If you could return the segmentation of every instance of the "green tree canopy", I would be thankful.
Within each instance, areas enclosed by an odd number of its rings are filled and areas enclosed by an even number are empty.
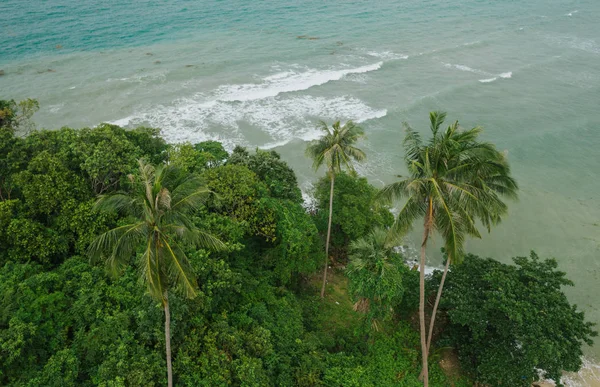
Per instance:
[[[503,264],[491,259],[485,259],[472,255],[467,256],[464,263],[453,268],[448,275],[445,296],[440,305],[449,317],[449,325],[446,329],[448,343],[458,350],[463,367],[482,383],[493,385],[530,386],[532,382],[538,380],[538,370],[542,370],[544,377],[559,381],[563,371],[577,371],[581,366],[582,348],[584,344],[592,345],[592,337],[597,336],[592,323],[585,321],[584,314],[568,301],[561,287],[574,285],[558,268],[555,259],[541,260],[533,251],[529,257],[518,257],[514,259],[515,266]]]
[[[296,203],[302,203],[301,191],[298,187],[296,176],[293,170],[283,161],[278,153],[274,151],[266,151],[257,149],[255,153],[251,155],[244,147],[237,146],[233,151],[227,162],[229,164],[240,165],[244,165],[254,172],[266,185],[272,197],[291,200]]]
[[[377,198],[379,190],[368,183],[367,179],[342,172],[336,176],[336,182],[333,193],[332,235],[331,244],[336,257],[341,258],[346,256],[346,251],[351,241],[369,234],[373,228],[380,227],[384,228],[392,225],[394,221],[393,217],[388,206],[379,202]],[[327,209],[330,192],[330,186],[328,177],[323,177],[317,183],[315,189],[315,196],[317,203],[316,223],[320,231],[324,233],[327,229],[328,214]]]

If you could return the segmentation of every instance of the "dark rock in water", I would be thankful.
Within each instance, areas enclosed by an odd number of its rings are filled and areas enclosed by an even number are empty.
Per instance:
[[[4,70],[0,70],[0,76],[6,75],[5,74]]]
[[[184,66],[187,68],[195,67],[193,66],[195,65],[188,64]]]
[[[62,49],[63,47],[63,46],[59,44],[54,47],[57,49]]]
[[[321,38],[318,37],[309,37],[308,40],[317,40]]]
[[[151,56],[154,54],[150,52],[149,52],[144,55]]]
[[[296,39],[305,39],[308,37],[305,35],[301,35],[296,37],[298,38]]]
[[[305,35],[304,35],[297,36],[297,39],[315,40],[321,39],[318,37],[313,37]]]
[[[158,60],[153,63],[155,64],[159,64],[162,62]]]
[[[51,69],[46,69],[48,70],[43,70],[37,71],[38,74],[49,73],[57,72],[55,70]]]
[[[344,44],[342,43],[344,42],[338,41],[337,40],[336,45],[341,46]]]

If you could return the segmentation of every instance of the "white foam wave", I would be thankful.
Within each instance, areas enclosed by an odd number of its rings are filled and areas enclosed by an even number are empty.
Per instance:
[[[561,378],[561,382],[568,387],[584,387],[600,386],[600,364],[597,363],[583,356],[583,364],[579,372],[565,375]]]
[[[407,55],[395,53],[391,51],[386,51],[380,52],[370,51],[366,53],[368,54],[368,55],[386,60],[390,60],[407,59],[410,57]]]
[[[578,10],[573,10],[575,11],[572,11],[566,14],[566,16],[572,17],[574,14],[578,13]]]
[[[471,68],[471,67],[459,64],[443,63],[444,67],[448,68],[455,69],[462,71],[469,72],[486,76],[490,78],[480,79],[479,82],[484,83],[490,83],[495,81],[499,78],[507,79],[512,77],[512,72],[506,72],[499,74],[493,74],[482,70]]]
[[[341,80],[344,76],[351,74],[358,74],[378,70],[383,64],[383,61],[355,68],[331,70],[322,70],[308,69],[302,72],[292,71],[287,71],[271,75],[262,79],[262,83],[252,84],[224,85],[219,87],[216,92],[216,98],[220,101],[238,101],[242,102],[262,99],[276,96],[282,93],[306,90],[312,87],[322,85],[331,81]]]
[[[270,98],[237,102],[217,101],[202,102],[194,98],[175,101],[172,105],[148,107],[141,113],[112,122],[121,126],[150,125],[162,129],[162,135],[170,142],[197,142],[213,139],[223,142],[229,149],[237,144],[271,148],[281,146],[294,139],[309,140],[316,138],[321,134],[316,128],[315,121],[320,118],[328,121],[337,120],[353,120],[357,123],[387,115],[387,110],[371,108],[359,99],[352,97],[325,98],[323,97],[299,96],[288,98]]]
[[[118,81],[130,83],[148,84],[157,81],[163,82],[166,81],[166,71],[159,71],[161,72],[156,72],[145,74],[137,74],[133,76],[129,77],[125,77],[116,79],[114,78],[110,78],[106,79],[106,82],[113,82]]]
[[[481,70],[475,69],[472,68],[464,65],[457,64],[443,63],[446,68],[454,68],[459,70],[462,71],[475,73],[483,75],[493,75],[489,73]]]
[[[566,373],[561,378],[561,383],[567,387],[593,387],[600,386],[600,364],[598,364],[585,357],[582,357],[582,368],[576,373]],[[550,385],[555,386],[555,381],[550,379],[543,380]]]

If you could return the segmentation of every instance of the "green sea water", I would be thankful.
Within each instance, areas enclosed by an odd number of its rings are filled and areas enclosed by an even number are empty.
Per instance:
[[[593,321],[600,322],[600,51],[600,4],[597,0],[511,1],[457,0],[304,1],[179,0],[148,1],[3,0],[0,4],[0,67],[6,74],[0,77],[0,98],[38,98],[42,109],[34,116],[39,128],[91,126],[106,121],[132,126],[142,124],[163,128],[163,135],[172,142],[218,139],[231,148],[234,144],[276,149],[296,170],[306,193],[316,178],[303,154],[307,140],[317,137],[316,120],[355,119],[365,128],[368,138],[360,145],[368,152],[368,161],[358,169],[376,185],[387,183],[404,172],[401,145],[403,120],[426,132],[428,111],[442,109],[465,126],[483,125],[485,138],[506,150],[521,188],[520,201],[510,205],[510,216],[481,240],[468,240],[468,250],[507,262],[534,249],[542,256],[557,258],[561,267],[576,284],[567,294]],[[594,361],[586,365],[587,381],[578,385],[600,385],[600,370]],[[432,267],[440,264],[439,243],[428,251]],[[600,342],[585,351],[589,359],[600,359]],[[406,240],[409,245],[418,239],[417,233]]]

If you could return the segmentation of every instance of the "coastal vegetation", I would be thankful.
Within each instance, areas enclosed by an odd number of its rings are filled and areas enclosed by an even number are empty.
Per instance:
[[[353,163],[366,155],[355,146],[363,131],[354,124],[323,126],[324,137],[308,146],[315,166],[327,166],[327,173],[315,185],[316,209],[306,210],[294,171],[275,152],[237,147],[228,153],[219,142],[167,144],[156,129],[142,127],[129,130],[108,124],[82,129],[33,130],[30,119],[38,103],[0,102],[0,386],[162,386],[406,386],[469,386],[479,383],[494,386],[527,386],[544,376],[558,381],[562,371],[575,371],[581,367],[582,348],[597,334],[582,312],[566,298],[562,287],[572,285],[553,259],[544,260],[535,255],[515,258],[514,266],[464,253],[463,240],[481,235],[476,227],[491,228],[507,213],[503,199],[515,197],[517,185],[510,176],[507,159],[490,144],[479,141],[480,129],[462,130],[456,122],[442,129],[444,114],[432,113],[432,140],[423,143],[415,130],[407,129],[405,144],[410,176],[381,190],[353,172]],[[424,219],[424,246],[434,231],[441,236],[448,269],[425,277],[409,265],[402,238],[416,219]],[[394,218],[390,205],[402,196],[400,213]],[[431,332],[423,328],[429,316]]]

